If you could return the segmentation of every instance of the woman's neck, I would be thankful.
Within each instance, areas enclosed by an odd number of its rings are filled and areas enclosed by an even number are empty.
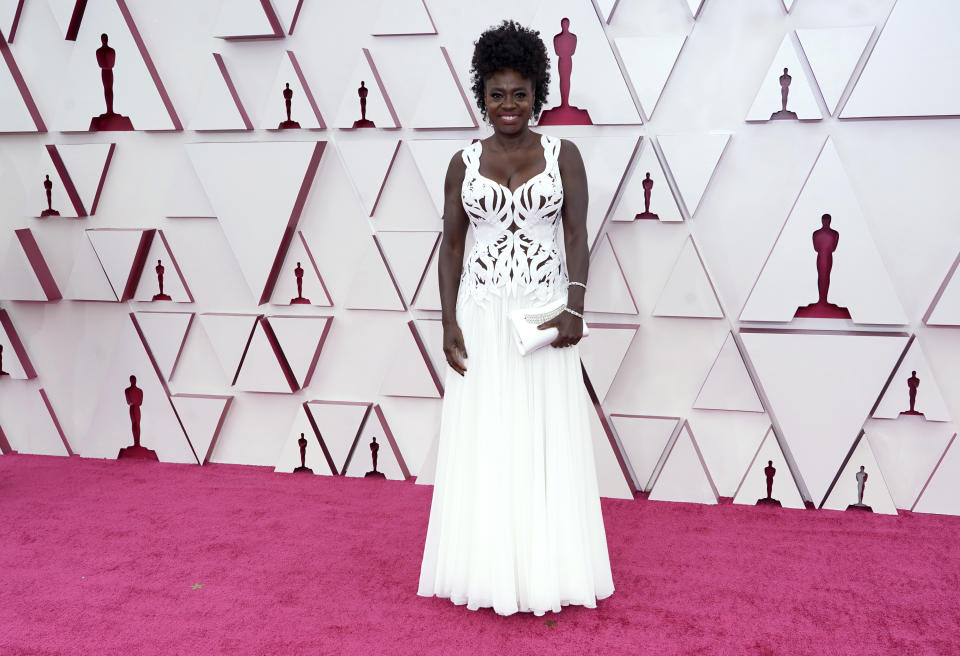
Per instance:
[[[490,141],[503,151],[508,151],[521,149],[525,147],[529,144],[534,133],[529,128],[529,126],[525,126],[522,130],[512,134],[503,133],[495,130]]]

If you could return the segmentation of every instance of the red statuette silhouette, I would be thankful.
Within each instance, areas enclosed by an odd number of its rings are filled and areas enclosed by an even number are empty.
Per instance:
[[[366,118],[366,107],[369,90],[365,85],[365,81],[361,81],[361,85],[357,90],[360,102],[361,114],[361,118],[353,123],[353,128],[371,128],[376,127],[374,123]]]
[[[373,466],[373,470],[369,471],[365,474],[365,477],[385,478],[385,475],[381,472],[377,471],[377,465],[378,453],[380,446],[375,437],[373,437],[369,448],[370,448]]]
[[[835,318],[850,319],[851,316],[847,308],[836,305],[827,300],[833,261],[833,252],[837,249],[839,238],[839,233],[830,227],[831,218],[830,214],[823,214],[822,219],[822,227],[813,232],[812,237],[814,249],[817,253],[818,292],[819,296],[817,302],[798,308],[795,314],[795,318]]]
[[[293,92],[288,82],[285,87],[282,93],[284,99],[286,115],[287,119],[279,124],[278,129],[288,129],[299,128],[301,127],[299,123],[291,119],[291,111]]]
[[[0,344],[0,377],[4,376],[8,376],[11,375],[7,372],[3,370],[3,364],[2,360],[3,352],[3,346],[4,345]]]
[[[156,452],[140,445],[140,434],[141,406],[143,402],[143,390],[136,386],[136,376],[130,375],[130,386],[125,389],[125,398],[128,405],[134,444],[129,447],[122,448],[118,455],[118,459],[135,459],[158,460]]]
[[[915,410],[916,399],[920,380],[916,375],[916,371],[912,371],[911,375],[907,380],[909,396],[909,410],[899,413],[902,415],[915,415],[923,417],[923,413]]]
[[[634,219],[648,219],[659,220],[659,216],[657,214],[650,212],[651,195],[654,184],[649,172],[647,172],[642,182],[642,186],[644,191],[644,202],[645,208],[643,212],[636,215]]]
[[[765,498],[758,499],[755,505],[769,505],[779,507],[781,507],[781,503],[772,497],[772,488],[776,471],[771,460],[769,460],[768,465],[764,468],[764,472],[766,479],[766,486],[767,494]]]
[[[771,114],[770,120],[776,120],[799,119],[796,113],[786,109],[789,91],[789,87],[793,77],[788,74],[788,68],[784,68],[783,73],[779,78],[781,90],[781,110],[775,112]]]
[[[569,30],[569,19],[565,17],[561,21],[561,32],[555,35],[553,41],[554,49],[558,57],[558,70],[561,99],[560,105],[542,112],[537,125],[593,125],[592,121],[587,110],[576,107],[569,104],[569,98],[573,57],[577,43],[577,36]]]
[[[113,70],[116,60],[116,51],[108,45],[108,34],[101,34],[102,46],[96,50],[96,59],[101,71],[101,75],[107,112],[91,119],[89,131],[129,131],[135,129],[128,117],[120,115],[114,112],[114,92],[113,87],[114,79]]]
[[[153,301],[157,301],[161,300],[166,301],[171,301],[172,299],[169,295],[165,294],[163,288],[163,281],[165,269],[162,264],[161,260],[159,260],[155,269],[157,275],[159,288],[159,293],[154,295],[152,298]]]
[[[298,443],[300,452],[301,465],[293,470],[296,473],[313,473],[311,468],[306,467],[305,462],[306,448],[308,442],[303,433],[301,433]]]
[[[49,175],[46,175],[43,184],[47,201],[48,207],[40,213],[40,217],[59,216],[60,213],[52,208],[52,192],[53,182],[50,180]]]
[[[291,304],[310,304],[310,300],[303,297],[302,293],[304,272],[300,262],[297,262],[297,266],[294,270],[296,280],[298,296],[290,301]]]
[[[856,473],[856,477],[858,490],[858,499],[857,503],[848,505],[847,510],[854,510],[872,512],[872,507],[863,503],[863,498],[865,490],[865,485],[869,475],[865,471],[865,466],[861,465],[860,470]]]

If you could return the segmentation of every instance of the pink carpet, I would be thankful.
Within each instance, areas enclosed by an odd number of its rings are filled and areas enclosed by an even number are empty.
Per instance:
[[[893,517],[835,512],[610,500],[602,500],[616,592],[593,610],[570,606],[539,618],[526,613],[503,618],[488,609],[472,612],[443,600],[415,596],[432,487],[397,482],[276,474],[267,468],[221,465],[197,466],[11,455],[0,457],[0,654],[561,654],[825,654],[960,654],[960,518],[909,514]]]

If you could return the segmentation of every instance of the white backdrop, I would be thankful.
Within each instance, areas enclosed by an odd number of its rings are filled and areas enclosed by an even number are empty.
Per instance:
[[[451,0],[275,0],[266,10],[260,0],[89,0],[75,41],[65,40],[74,0],[1,0],[0,15],[0,338],[5,376],[0,377],[0,451],[109,458],[132,442],[123,391],[133,373],[144,390],[143,443],[166,461],[262,464],[286,472],[299,465],[299,433],[308,436],[308,464],[317,474],[361,475],[371,468],[368,445],[377,436],[380,468],[390,478],[432,483],[444,375],[435,264],[443,172],[453,152],[487,133],[468,87],[473,40],[505,16],[539,28],[549,50],[563,16],[578,37],[569,102],[590,112],[596,126],[544,126],[543,131],[577,142],[586,161],[591,197],[589,220],[593,257],[587,304],[593,332],[580,349],[598,409],[593,435],[603,496],[626,498],[643,489],[657,499],[712,503],[725,496],[750,505],[765,493],[764,466],[775,460],[774,496],[790,507],[806,501],[841,509],[857,501],[854,473],[863,463],[870,474],[865,500],[879,513],[897,508],[960,514],[960,460],[954,438],[960,403],[960,282],[953,281],[960,249],[955,160],[960,148],[960,46],[952,33],[960,8],[953,0],[796,0],[788,14],[781,0],[705,0],[695,19],[686,0],[519,0],[464,3]],[[848,308],[853,319],[793,319],[793,310],[817,301],[816,256],[809,238],[825,212],[840,235],[829,300]],[[94,51],[106,30],[116,51],[115,109],[132,120],[134,132],[83,132],[104,106]],[[780,108],[779,76],[786,65],[792,77],[788,102],[802,120],[763,120]],[[357,89],[364,80],[372,129],[340,129],[360,118]],[[660,220],[632,219],[644,209],[641,181],[648,170],[654,182],[650,209]],[[285,115],[282,90],[289,81],[297,130],[276,130]],[[168,301],[153,301],[156,259],[163,260]],[[917,416],[908,416],[907,377],[918,370]],[[52,203],[62,216],[43,218],[45,174],[54,182]],[[292,304],[298,262],[310,304]],[[560,102],[555,55],[549,107]]]

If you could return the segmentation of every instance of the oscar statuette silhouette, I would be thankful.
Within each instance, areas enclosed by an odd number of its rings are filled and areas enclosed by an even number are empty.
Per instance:
[[[293,129],[302,127],[297,121],[293,121],[291,117],[291,109],[292,105],[293,91],[287,82],[282,92],[284,100],[286,116],[287,118],[278,125],[278,129]]]
[[[48,207],[39,214],[41,218],[52,216],[60,216],[60,213],[52,208],[52,191],[53,183],[47,174],[43,183]]]
[[[297,289],[297,297],[292,299],[289,303],[293,304],[310,304],[310,299],[303,297],[303,284],[304,270],[302,267],[300,262],[297,262],[297,265],[294,271],[296,279]]]
[[[293,470],[294,473],[313,473],[312,469],[305,466],[305,459],[307,444],[307,440],[304,435],[304,433],[301,433],[298,443],[300,452],[301,465]]]
[[[171,301],[172,299],[170,296],[164,293],[163,284],[165,268],[162,264],[161,260],[158,259],[155,271],[157,275],[159,288],[159,293],[155,294],[152,298],[153,301]]]
[[[369,90],[365,85],[365,81],[361,81],[360,87],[357,90],[360,102],[361,118],[353,123],[353,128],[374,128],[376,124],[366,118],[366,112],[367,98]]]
[[[370,446],[373,468],[373,470],[369,471],[365,474],[365,477],[385,478],[385,475],[381,472],[377,471],[377,467],[378,453],[380,446],[375,437],[373,437]]]
[[[135,459],[158,460],[156,452],[140,445],[141,406],[144,398],[143,390],[136,385],[136,375],[130,375],[130,386],[125,389],[125,400],[128,405],[134,444],[119,451],[118,459]]]
[[[96,50],[96,58],[98,65],[101,69],[101,75],[107,112],[92,118],[89,129],[91,131],[129,131],[134,129],[130,119],[114,112],[114,75],[113,71],[116,61],[116,51],[108,45],[108,35],[104,33],[101,37],[101,47]]]
[[[792,78],[788,73],[788,68],[784,68],[783,73],[779,78],[781,90],[781,110],[771,113],[770,120],[780,120],[799,119],[796,113],[786,109],[789,90]]]
[[[909,399],[909,409],[900,413],[900,415],[912,415],[924,417],[924,414],[915,409],[917,394],[920,382],[919,376],[918,378],[916,371],[912,371],[911,375],[907,380]]]
[[[570,19],[564,17],[561,21],[561,32],[555,35],[553,42],[555,52],[558,57],[557,67],[561,97],[560,105],[543,111],[538,121],[538,125],[593,125],[588,111],[569,104],[573,58],[577,43],[577,36],[569,30]]]
[[[835,318],[850,319],[851,316],[847,308],[828,302],[828,296],[833,260],[833,253],[837,250],[839,239],[839,233],[830,227],[831,221],[831,214],[823,214],[822,219],[822,227],[813,232],[812,236],[813,246],[817,254],[816,260],[818,287],[818,301],[798,308],[794,317],[819,318]]]
[[[859,470],[856,474],[858,497],[857,503],[848,505],[847,510],[852,510],[869,512],[873,512],[871,507],[863,503],[863,498],[865,490],[865,485],[869,475],[865,471],[865,466],[861,465]]]
[[[772,460],[768,460],[768,465],[764,468],[764,472],[766,479],[766,488],[767,492],[766,497],[757,500],[756,505],[767,505],[781,507],[781,503],[776,499],[772,498],[772,488],[776,471],[776,470],[773,466]]]
[[[646,219],[659,220],[659,216],[657,214],[650,212],[650,207],[652,191],[654,184],[650,172],[646,172],[645,177],[642,181],[642,185],[644,193],[644,211],[636,215],[634,219]]]

